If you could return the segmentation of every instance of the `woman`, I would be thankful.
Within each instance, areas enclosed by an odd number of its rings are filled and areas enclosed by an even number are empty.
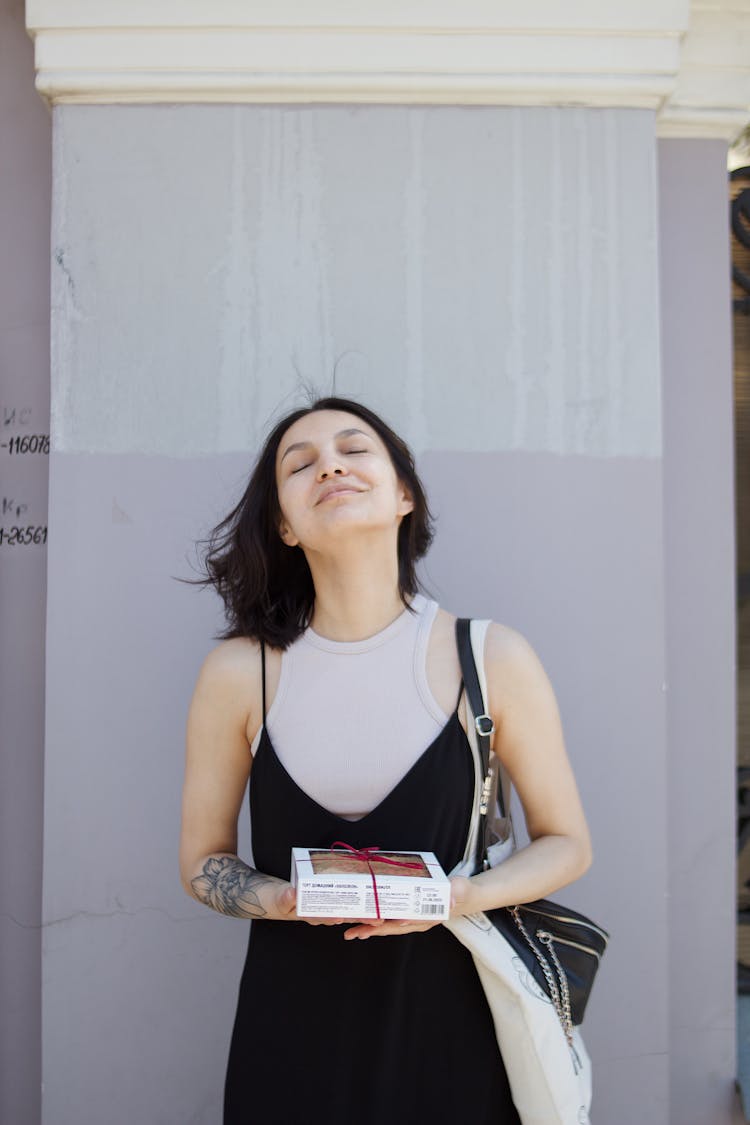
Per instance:
[[[240,990],[225,1084],[224,1125],[324,1125],[406,1123],[497,1125],[518,1123],[487,1004],[470,955],[441,924],[425,922],[313,920],[297,918],[289,876],[291,847],[328,847],[338,839],[356,847],[433,851],[448,872],[462,857],[473,798],[474,772],[466,732],[453,616],[418,592],[414,566],[431,542],[429,509],[407,446],[375,413],[347,399],[326,398],[285,417],[268,436],[242,500],[214,532],[206,559],[208,578],[224,599],[229,627],[202,667],[189,712],[181,846],[181,877],[187,893],[221,913],[253,920]],[[468,878],[452,878],[452,912],[464,913],[541,898],[582,876],[592,862],[589,832],[564,744],[555,696],[540,661],[524,637],[507,626],[492,624],[487,635],[485,659],[490,709],[496,728],[493,746],[519,793],[531,842],[499,867]],[[237,821],[249,777],[253,866],[237,856]]]

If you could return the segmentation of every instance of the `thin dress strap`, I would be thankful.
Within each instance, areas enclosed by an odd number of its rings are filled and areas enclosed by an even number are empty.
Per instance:
[[[262,685],[262,707],[263,725],[265,728],[266,718],[266,671],[265,648],[265,644],[262,637],[260,641],[261,657]]]
[[[455,711],[457,712],[460,706],[461,698],[465,688],[464,680],[462,671],[459,687],[458,696],[455,707]],[[458,646],[458,636],[456,632],[456,649],[459,656],[459,665],[460,663],[460,654]]]

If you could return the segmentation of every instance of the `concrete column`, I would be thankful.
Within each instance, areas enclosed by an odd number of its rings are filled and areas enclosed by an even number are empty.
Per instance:
[[[564,897],[599,918],[615,936],[586,1020],[596,1070],[595,1119],[626,1125],[663,1125],[668,1109],[667,821],[656,148],[651,111],[506,107],[58,107],[55,111],[55,194],[53,236],[53,397],[45,842],[44,1122],[78,1125],[83,1115],[109,1121],[215,1121],[247,926],[192,904],[177,885],[176,857],[184,716],[196,672],[220,619],[215,601],[171,579],[189,573],[190,544],[228,509],[271,416],[295,402],[301,375],[326,389],[362,395],[384,412],[415,446],[439,517],[438,539],[424,572],[434,594],[453,611],[492,616],[521,630],[538,649],[558,693],[568,744],[594,834],[596,864]]]
[[[726,146],[720,141],[662,140],[659,145],[659,165],[664,451],[665,632],[667,647],[668,794],[667,815],[669,858],[670,1121],[680,1125],[707,1125],[727,1121],[732,1099],[729,1078],[735,1074],[736,874],[736,592],[730,265]]]
[[[0,1120],[9,1125],[39,1125],[41,1088],[41,936],[46,558],[49,418],[49,245],[51,178],[51,113],[34,92],[33,48],[24,30],[24,7],[21,0],[0,0],[0,383],[0,855],[0,1033]]]

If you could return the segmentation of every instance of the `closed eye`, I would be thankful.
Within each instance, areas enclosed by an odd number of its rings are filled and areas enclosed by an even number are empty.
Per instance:
[[[349,450],[344,450],[344,455],[366,454],[370,451],[367,449],[353,449]],[[291,471],[291,475],[294,475],[309,467],[311,463],[306,463],[299,466]]]

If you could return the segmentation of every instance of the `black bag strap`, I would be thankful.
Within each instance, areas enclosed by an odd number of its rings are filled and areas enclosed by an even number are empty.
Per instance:
[[[265,642],[261,637],[260,642],[261,661],[262,675],[262,706],[263,726],[265,726],[266,718],[266,661]]]
[[[483,871],[489,867],[488,853],[490,825],[487,814],[493,791],[494,769],[490,764],[490,736],[494,730],[494,723],[486,709],[471,642],[471,619],[457,618],[456,623],[457,648],[464,682],[469,703],[474,719],[474,729],[481,762],[482,786],[480,795],[476,850],[476,868]],[[497,785],[497,797],[501,816],[505,817],[502,785]]]

